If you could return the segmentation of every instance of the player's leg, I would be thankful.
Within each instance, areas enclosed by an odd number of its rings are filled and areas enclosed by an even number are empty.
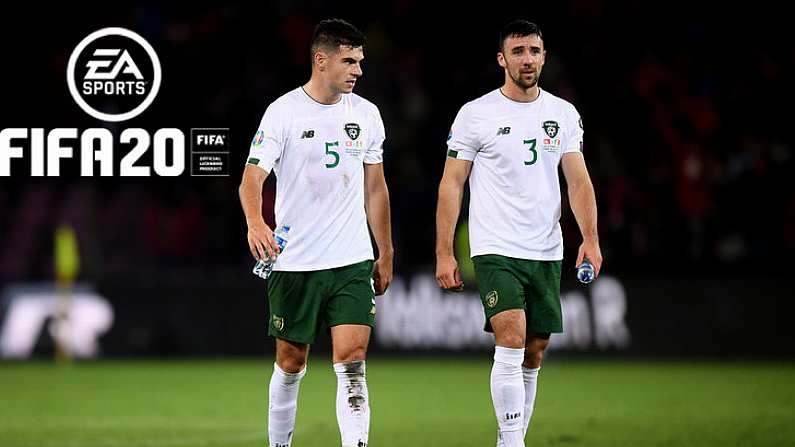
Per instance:
[[[473,258],[478,286],[486,315],[486,330],[495,332],[495,355],[490,380],[492,398],[499,429],[498,442],[508,447],[524,446],[523,437],[524,385],[521,366],[524,359],[526,328],[524,296],[516,265],[517,260],[495,255],[486,255]]]
[[[540,369],[544,351],[549,344],[550,333],[529,333],[527,339],[525,346],[525,354],[524,361],[522,365],[523,378],[525,387],[524,419],[523,423],[524,427],[523,433],[526,434],[533,411],[534,410],[538,376]]]
[[[523,364],[523,376],[525,387],[524,430],[526,434],[534,410],[540,369],[545,350],[548,346],[551,333],[562,332],[562,315],[560,299],[560,283],[561,261],[527,261],[527,274],[525,290],[527,314],[527,330],[528,336],[525,348],[525,358]]]
[[[269,335],[276,337],[276,360],[269,387],[268,421],[269,443],[270,447],[290,447],[294,431],[300,382],[306,373],[309,344],[314,341],[321,299],[318,285],[322,278],[322,273],[312,272],[277,272],[272,273],[268,281],[268,297],[270,309],[269,328]]]
[[[366,445],[369,437],[370,410],[369,405],[369,395],[366,380],[366,351],[371,331],[371,327],[364,325],[344,325],[332,326],[331,331],[333,347],[333,367],[338,380],[336,403],[336,411],[343,447]]]
[[[524,446],[524,432],[523,428],[525,392],[521,366],[524,359],[525,333],[525,312],[521,308],[503,311],[491,317],[490,321],[495,335],[495,349],[494,360],[491,373],[491,393],[499,428],[499,438],[506,447],[513,447]]]
[[[368,442],[370,418],[369,396],[366,378],[366,353],[372,328],[375,320],[375,299],[371,281],[372,275],[372,261],[366,261],[353,265],[334,269],[334,288],[326,304],[326,322],[330,328],[333,350],[333,366],[338,381],[336,405],[337,415],[343,447],[353,447],[366,446]]]
[[[305,376],[308,351],[308,345],[276,338],[276,360],[269,386],[268,424],[269,440],[269,446],[274,447],[290,447],[295,424],[299,389],[301,380]]]

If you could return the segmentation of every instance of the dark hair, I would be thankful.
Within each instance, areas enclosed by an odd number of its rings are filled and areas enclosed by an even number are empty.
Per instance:
[[[498,51],[502,52],[505,41],[508,37],[523,37],[535,34],[543,41],[543,37],[540,28],[534,23],[522,19],[518,19],[511,22],[504,26],[500,32],[498,47]]]
[[[311,44],[311,52],[313,57],[317,50],[321,47],[328,50],[337,51],[340,46],[344,46],[357,47],[364,46],[366,38],[362,32],[352,24],[340,19],[327,19],[319,22],[313,33]]]

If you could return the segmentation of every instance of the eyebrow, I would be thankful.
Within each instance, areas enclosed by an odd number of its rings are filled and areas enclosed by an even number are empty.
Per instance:
[[[528,47],[532,50],[536,50],[541,51],[541,47],[539,46],[532,45]],[[525,47],[521,45],[513,47],[511,49],[512,52],[517,50],[518,49],[522,49]]]
[[[342,59],[344,63],[345,62],[350,62],[355,63],[359,62],[364,59],[363,58],[359,60],[356,59],[351,57],[347,57]]]

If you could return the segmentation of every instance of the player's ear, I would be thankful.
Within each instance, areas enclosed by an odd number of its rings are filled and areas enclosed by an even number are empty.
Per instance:
[[[507,67],[506,66],[506,64],[504,56],[502,52],[498,52],[497,55],[497,60],[499,65],[503,68]]]
[[[321,50],[317,50],[313,56],[313,60],[315,65],[319,71],[324,71],[326,67],[328,59],[328,55]]]

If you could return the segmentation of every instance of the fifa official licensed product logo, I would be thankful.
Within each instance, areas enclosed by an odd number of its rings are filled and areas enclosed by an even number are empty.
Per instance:
[[[275,329],[281,332],[284,328],[284,319],[285,318],[274,315],[273,318],[273,324]]]
[[[101,29],[89,35],[80,42],[71,54],[67,69],[67,80],[70,93],[80,108],[93,117],[103,121],[118,122],[132,119],[145,111],[154,100],[159,90],[162,74],[159,59],[153,47],[141,36],[124,28],[111,27]]]
[[[345,124],[344,129],[347,134],[350,138],[351,140],[355,140],[359,137],[360,133],[361,130],[359,125],[355,123],[347,123],[349,124]]]
[[[559,124],[555,121],[545,121],[542,126],[545,132],[549,138],[555,138],[559,131]]]
[[[492,290],[494,291],[489,292],[486,297],[486,305],[490,308],[494,308],[496,305],[498,301],[498,293],[496,290]]]

